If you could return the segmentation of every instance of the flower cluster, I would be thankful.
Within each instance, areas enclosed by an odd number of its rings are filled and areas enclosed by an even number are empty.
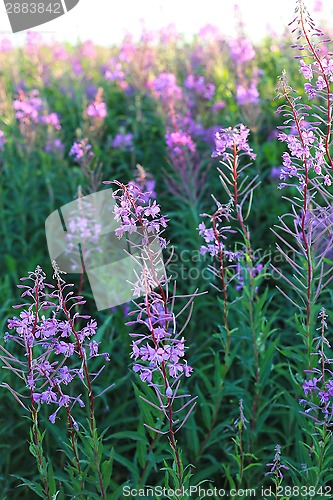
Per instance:
[[[168,45],[174,43],[180,38],[180,34],[177,29],[175,24],[174,23],[170,23],[164,27],[162,27],[159,33],[159,39],[162,44]]]
[[[233,40],[229,43],[231,57],[236,68],[236,101],[240,106],[255,105],[259,103],[259,92],[257,87],[259,74],[263,73],[258,69],[249,67],[249,62],[255,58],[255,52],[253,46],[246,38],[238,37],[237,39]],[[251,74],[250,81],[249,80],[249,74]]]
[[[246,104],[258,104],[259,100],[259,93],[255,82],[252,81],[250,85],[250,86],[242,84],[237,84],[236,89],[236,97],[238,104],[242,105],[242,106]]]
[[[69,155],[73,157],[76,162],[80,164],[85,161],[86,161],[90,162],[93,156],[92,147],[88,142],[88,138],[86,138],[79,141],[75,141],[70,150]]]
[[[218,112],[226,107],[226,103],[223,101],[218,101],[216,102],[215,102],[211,109],[213,112],[218,113]]]
[[[137,233],[142,239],[141,241],[142,245],[147,245],[149,241],[149,236],[156,236],[164,248],[166,244],[166,240],[160,236],[161,232],[167,227],[167,219],[162,215],[160,215],[160,207],[155,200],[147,203],[145,201],[149,192],[142,192],[139,186],[134,183],[130,183],[126,186],[117,181],[113,182],[120,188],[112,194],[114,198],[118,203],[114,209],[114,219],[121,224],[115,231],[117,237],[120,238],[127,232],[130,234]],[[105,181],[104,184],[110,184],[110,181]]]
[[[176,317],[173,311],[173,306],[176,296],[169,297],[168,278],[166,274],[161,253],[161,249],[166,243],[161,234],[166,226],[166,219],[160,213],[160,208],[156,201],[145,202],[145,193],[141,192],[138,186],[132,183],[127,185],[114,181],[119,188],[113,195],[119,204],[114,211],[116,221],[121,223],[120,230],[118,236],[122,237],[124,232],[133,233],[139,237],[134,241],[128,240],[136,253],[136,259],[141,265],[141,271],[137,273],[138,280],[134,285],[134,296],[143,297],[136,302],[137,309],[128,314],[137,316],[134,320],[127,322],[128,326],[137,326],[136,331],[131,333],[132,343],[131,356],[134,360],[133,371],[139,374],[141,380],[154,389],[157,399],[157,403],[142,397],[146,403],[159,410],[166,420],[165,430],[161,429],[161,417],[156,428],[145,423],[144,425],[158,434],[167,435],[175,456],[178,478],[182,477],[179,453],[175,439],[175,435],[181,428],[186,421],[196,405],[196,400],[188,394],[178,395],[181,376],[189,377],[193,371],[185,359],[185,340],[182,333],[190,317],[181,330],[177,329]],[[173,407],[180,397],[186,401],[175,413]],[[178,416],[186,407],[187,413],[181,422]],[[160,243],[154,246],[156,240]]]
[[[22,368],[14,371],[25,380],[31,396],[32,404],[51,404],[56,406],[55,411],[48,418],[53,424],[61,407],[72,408],[75,404],[84,405],[80,395],[73,395],[73,390],[67,387],[75,380],[79,380],[85,385],[86,374],[83,366],[87,359],[100,356],[108,360],[108,353],[99,354],[99,348],[100,342],[94,339],[98,324],[89,316],[84,316],[76,312],[72,315],[73,309],[77,306],[84,303],[81,296],[75,296],[71,288],[60,276],[59,270],[55,267],[55,275],[58,281],[58,289],[50,284],[45,283],[46,275],[38,265],[35,272],[30,272],[28,277],[21,280],[33,282],[29,285],[18,285],[23,290],[22,297],[28,298],[29,302],[15,307],[23,309],[19,316],[8,321],[8,330],[4,339],[6,343],[14,342],[22,348],[25,354],[26,361],[19,360],[7,350],[3,349],[2,359],[9,368],[18,363]],[[78,327],[78,323],[84,321],[86,325]],[[72,418],[74,427],[78,424]]]
[[[91,59],[95,59],[97,53],[96,48],[93,41],[88,39],[83,42],[80,47],[80,54],[81,54],[83,58]]]
[[[41,116],[40,120],[40,124],[41,123],[48,125],[49,125],[56,130],[61,130],[61,126],[59,121],[59,117],[55,112],[51,113],[50,114]]]
[[[211,83],[207,83],[203,75],[195,75],[189,74],[186,78],[184,82],[184,86],[186,89],[194,91],[198,96],[210,101],[213,100],[215,92],[215,85]]]
[[[173,154],[177,155],[183,151],[187,150],[191,152],[195,152],[196,148],[191,136],[184,132],[180,131],[176,132],[167,132],[165,136],[166,140],[166,144]]]
[[[27,96],[24,92],[20,90],[18,98],[13,101],[13,107],[15,111],[15,116],[19,122],[24,124],[33,122],[34,123],[39,123],[49,125],[56,130],[60,130],[61,126],[59,120],[59,116],[53,112],[49,114],[45,112],[45,105],[39,94],[39,90],[32,90]]]
[[[271,463],[266,464],[268,468],[269,467],[270,467],[270,471],[265,473],[265,476],[272,475],[276,476],[279,482],[279,480],[283,480],[283,474],[281,469],[288,470],[289,468],[281,463],[281,447],[280,445],[276,445],[275,450],[275,454],[273,462]]]
[[[116,149],[127,150],[131,150],[133,146],[133,134],[131,133],[126,133],[120,132],[115,135],[115,136],[112,141],[112,147]]]
[[[247,265],[244,270],[240,262],[238,262],[236,268],[237,271],[235,276],[238,283],[237,282],[236,289],[238,291],[242,291],[244,287],[245,279],[244,272],[246,272],[250,277],[252,279],[256,277],[261,274],[264,268],[263,264],[262,263],[258,263],[254,265],[250,266]]]
[[[3,151],[4,147],[5,143],[6,145],[7,139],[3,131],[1,129],[0,131],[0,151]]]
[[[225,159],[227,158],[227,150],[230,149],[236,148],[238,152],[248,155],[251,159],[255,159],[257,157],[253,152],[248,143],[248,138],[250,131],[247,127],[242,124],[240,124],[232,128],[222,129],[215,134],[215,150],[212,154],[213,157],[223,156],[221,157]]]
[[[94,102],[89,104],[86,111],[88,116],[96,119],[96,118],[100,120],[104,120],[107,115],[107,108],[106,103],[97,99]]]
[[[313,419],[318,423],[324,423],[331,426],[333,415],[333,385],[332,372],[330,367],[333,362],[328,356],[327,351],[332,348],[326,337],[325,332],[328,328],[327,321],[327,316],[325,308],[322,308],[319,314],[321,325],[317,330],[320,331],[320,335],[313,339],[315,350],[311,355],[318,358],[318,363],[319,367],[305,370],[305,373],[311,374],[311,378],[305,380],[302,387],[304,394],[307,399],[304,398],[300,399],[300,404],[305,406],[305,414],[310,414]]]
[[[308,171],[312,168],[316,175],[321,177],[324,185],[330,186],[332,182],[331,174],[327,173],[325,155],[326,153],[323,139],[317,137],[310,125],[306,127],[300,126],[298,136],[292,133],[287,134],[284,132],[279,133],[278,137],[281,142],[286,142],[289,151],[282,154],[283,166],[280,173],[280,179],[284,181],[290,178],[296,177],[299,181],[301,189],[304,184],[304,179],[306,174],[305,167]],[[282,188],[287,184],[281,184]]]
[[[300,71],[306,80],[313,83],[304,83],[304,89],[308,95],[309,99],[312,99],[316,97],[321,95],[321,91],[327,90],[328,82],[333,82],[333,61],[328,59],[324,57],[320,61],[316,61],[312,63],[306,64],[302,58],[300,61]]]
[[[121,59],[121,57],[118,59],[110,58],[107,67],[102,67],[102,71],[106,80],[117,83],[118,86],[124,90],[128,87],[128,83],[126,81],[126,77],[127,73],[125,68],[124,63]]]
[[[222,35],[219,27],[210,23],[208,23],[201,27],[198,33],[199,39],[202,40],[213,42],[222,38]]]
[[[209,217],[214,227],[207,228],[205,222],[201,222],[198,227],[199,235],[204,238],[206,245],[202,245],[200,248],[200,252],[203,256],[207,253],[212,257],[218,256],[220,251],[223,250],[224,256],[231,262],[239,259],[241,255],[240,252],[234,252],[227,250],[223,242],[222,241],[227,239],[227,234],[234,233],[237,231],[232,230],[230,225],[224,226],[220,224],[225,220],[229,221],[231,210],[231,204],[223,206],[218,206],[218,211],[212,216],[205,214],[201,214],[201,216]]]
[[[147,172],[140,164],[137,164],[138,173],[136,176],[134,181],[130,181],[129,185],[133,184],[141,191],[142,195],[143,203],[147,203],[151,200],[156,200],[156,194],[155,190],[156,182],[151,173]]]
[[[245,38],[238,38],[230,41],[229,45],[231,57],[236,64],[240,65],[245,63],[255,58],[255,52],[252,45],[250,41]]]
[[[38,123],[40,114],[43,108],[43,102],[39,95],[39,91],[35,90],[31,91],[29,96],[26,96],[23,91],[19,91],[19,98],[14,100],[13,105],[14,110],[16,111],[15,116],[19,121],[25,122],[30,119],[33,122]]]
[[[166,373],[173,379],[178,378],[183,372],[186,377],[190,376],[193,370],[191,366],[189,366],[184,358],[185,352],[185,340],[183,336],[181,339],[175,338],[173,331],[175,318],[169,313],[161,315],[160,308],[151,307],[150,321],[145,322],[148,329],[149,333],[135,334],[130,334],[138,340],[132,341],[132,348],[131,357],[135,362],[133,366],[134,372],[139,373],[142,381],[153,384],[153,373],[158,372],[163,375],[163,366],[166,370]],[[168,320],[168,331],[160,326],[161,322],[166,323],[166,317]],[[161,304],[160,300],[161,296],[155,295],[156,304]],[[169,391],[169,396],[173,393]]]
[[[150,86],[153,90],[156,96],[163,101],[170,101],[178,100],[182,98],[182,90],[177,84],[176,76],[172,73],[164,73],[159,74],[154,80],[150,82]]]
[[[168,224],[164,216],[160,214],[160,206],[154,201],[144,202],[145,193],[141,192],[138,187],[132,184],[125,185],[115,182],[120,188],[113,194],[118,203],[114,210],[115,220],[122,223],[116,231],[117,236],[121,238],[125,232],[135,233],[142,238],[140,242],[135,244],[136,251],[140,247],[142,258],[142,272],[134,286],[134,295],[144,297],[143,302],[139,304],[139,310],[130,314],[137,314],[136,321],[130,321],[128,325],[138,324],[141,332],[130,334],[133,339],[131,356],[135,362],[133,369],[140,374],[140,378],[147,383],[154,385],[154,373],[163,377],[166,397],[171,397],[173,383],[168,379],[178,379],[183,373],[187,378],[193,371],[184,358],[185,352],[185,340],[177,330],[175,317],[168,307],[165,294],[163,288],[166,278],[160,275],[161,254],[152,247],[150,235],[158,239],[163,247],[167,244],[160,234]],[[147,333],[142,332],[143,326]],[[153,290],[158,287],[158,291]]]
[[[46,144],[44,150],[49,153],[49,152],[60,153],[62,154],[65,148],[65,146],[63,143],[60,139],[55,139],[51,140],[49,139]]]

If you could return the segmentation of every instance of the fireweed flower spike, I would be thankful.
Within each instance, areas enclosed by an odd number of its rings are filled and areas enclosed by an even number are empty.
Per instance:
[[[295,58],[300,60],[300,72],[306,81],[304,85],[305,95],[301,97],[288,83],[285,71],[280,78],[277,90],[277,98],[284,98],[286,103],[279,107],[277,112],[283,114],[285,121],[278,138],[286,143],[288,150],[283,155],[283,166],[280,177],[282,181],[280,188],[291,186],[295,193],[292,198],[287,198],[291,204],[290,212],[279,217],[278,233],[274,231],[279,240],[277,247],[292,269],[294,279],[274,268],[283,280],[293,287],[297,295],[296,300],[291,300],[280,287],[279,290],[301,311],[305,310],[306,318],[304,339],[309,355],[311,347],[311,328],[312,306],[333,278],[332,270],[325,259],[326,251],[316,251],[323,246],[323,242],[331,240],[332,226],[330,222],[325,224],[321,233],[315,229],[321,226],[323,214],[327,213],[327,223],[332,204],[332,194],[329,189],[332,183],[332,172],[333,162],[330,154],[332,113],[331,70],[332,62],[322,47],[328,42],[322,32],[316,28],[304,5],[303,0],[298,0],[296,10],[296,16],[291,24],[297,34],[297,43],[292,46],[301,53]],[[292,257],[282,248],[287,246],[292,252]]]
[[[163,216],[159,205],[147,197],[147,193],[142,192],[137,184],[131,183],[126,185],[113,181],[118,188],[114,193],[114,197],[118,204],[114,210],[115,218],[120,224],[117,234],[120,239],[128,232],[128,242],[133,248],[136,260],[141,263],[141,272],[133,286],[134,297],[142,296],[136,302],[137,309],[129,314],[137,317],[126,324],[132,326],[137,325],[137,331],[130,334],[132,341],[131,357],[134,361],[133,370],[139,374],[141,380],[154,389],[157,399],[157,404],[144,398],[145,402],[162,412],[167,422],[167,430],[162,430],[145,425],[156,433],[168,435],[175,459],[179,486],[182,486],[182,466],[175,436],[186,421],[195,407],[195,398],[180,393],[181,379],[190,377],[193,369],[187,362],[185,355],[186,348],[183,333],[190,317],[194,295],[190,296],[188,302],[182,310],[183,312],[189,305],[190,313],[183,327],[179,329],[177,322],[178,315],[174,311],[174,304],[177,297],[169,293],[169,279],[165,273],[160,249],[168,244],[162,236],[168,220]],[[176,410],[173,408],[180,398],[188,400]],[[174,417],[185,408],[189,408],[184,418]]]
[[[199,234],[204,237],[206,245],[201,247],[201,254],[209,253],[216,261],[216,265],[208,267],[221,284],[220,290],[223,298],[223,315],[225,332],[224,351],[224,367],[225,373],[229,370],[232,333],[229,322],[229,310],[230,306],[228,286],[235,279],[237,291],[243,291],[246,277],[249,306],[252,316],[257,298],[257,291],[258,275],[263,275],[264,265],[260,262],[256,263],[256,258],[252,249],[249,229],[245,222],[250,213],[253,193],[258,185],[258,175],[250,176],[248,172],[249,163],[243,162],[243,158],[253,160],[257,157],[248,143],[249,129],[242,124],[240,124],[232,128],[220,129],[215,136],[215,150],[211,156],[221,158],[219,172],[222,185],[229,200],[228,204],[222,204],[213,197],[216,204],[217,209],[213,215],[202,214],[202,216],[210,218],[210,227],[206,227],[204,222],[199,225]],[[252,432],[255,428],[260,388],[260,374],[259,363],[258,334],[250,320],[249,328],[251,332],[252,347],[255,360],[255,378],[251,425]],[[242,240],[239,244],[231,246],[230,235],[237,232],[241,234]]]
[[[80,164],[85,161],[89,163],[90,163],[93,156],[92,147],[88,142],[88,138],[86,138],[79,141],[75,141],[70,150],[69,155],[69,156],[73,157],[76,163]]]
[[[284,478],[282,471],[282,469],[287,470],[290,468],[286,466],[281,463],[281,447],[280,445],[276,445],[275,450],[276,451],[273,462],[267,464],[267,467],[270,467],[270,471],[265,473],[265,476],[273,475],[275,476],[274,481],[274,482],[277,488],[280,484],[281,484]]]
[[[6,368],[12,371],[22,380],[30,395],[30,409],[25,402],[27,396],[6,385],[17,401],[32,414],[35,444],[38,444],[37,416],[41,405],[46,405],[51,408],[50,421],[54,425],[60,411],[64,410],[67,415],[71,444],[78,472],[81,476],[81,468],[76,443],[75,431],[80,428],[73,414],[74,407],[78,406],[82,408],[85,406],[81,392],[75,394],[74,386],[78,380],[88,392],[90,404],[90,429],[95,430],[94,409],[94,396],[92,390],[92,376],[88,371],[87,362],[90,358],[100,356],[108,360],[108,354],[98,352],[99,343],[93,339],[98,324],[88,316],[75,312],[78,306],[85,303],[81,296],[75,296],[71,285],[65,282],[57,265],[54,262],[54,277],[57,282],[57,288],[45,282],[46,276],[39,266],[23,280],[33,283],[17,286],[23,290],[22,296],[27,302],[14,307],[23,309],[21,313],[8,321],[8,331],[3,338],[8,345],[15,343],[23,350],[24,360],[11,353],[9,348],[0,347],[2,352],[0,358]],[[77,327],[77,322],[85,320],[85,326]],[[99,375],[101,369],[98,374],[94,374],[93,380]]]
[[[96,95],[94,102],[90,103],[87,108],[86,111],[87,116],[93,119],[96,123],[101,122],[103,122],[107,115],[107,108],[106,104],[103,100],[103,90],[99,89]]]
[[[213,257],[217,257],[219,266],[216,270],[213,265],[209,267],[213,274],[219,278],[221,282],[224,305],[224,319],[228,337],[226,349],[226,355],[229,353],[231,339],[228,318],[227,274],[226,269],[232,267],[237,268],[236,263],[247,255],[251,262],[254,258],[251,248],[249,230],[245,225],[243,213],[244,205],[248,199],[252,197],[253,190],[257,187],[258,175],[250,179],[246,172],[247,164],[240,166],[240,159],[247,155],[252,161],[256,157],[248,142],[250,130],[241,123],[233,128],[221,129],[215,134],[215,149],[211,157],[221,157],[221,166],[218,170],[223,187],[229,199],[228,203],[223,205],[213,197],[216,204],[217,209],[213,215],[203,214],[201,215],[210,218],[211,227],[207,228],[204,221],[198,226],[199,234],[204,237],[206,245],[202,246],[200,250],[202,254],[208,253]],[[227,250],[227,234],[236,233],[236,228],[241,231],[245,242],[245,249],[234,251]],[[240,268],[238,274],[234,272],[234,277],[238,277],[240,284],[243,280]],[[255,273],[255,267],[251,264],[250,273]],[[238,221],[238,228],[233,224]],[[251,203],[250,202],[247,212],[249,212]]]
[[[331,83],[333,80],[333,62],[330,58],[332,55],[323,50],[323,46],[331,41],[325,35],[321,30],[316,27],[309,13],[303,0],[297,0],[297,5],[295,10],[296,16],[290,24],[293,28],[292,33],[297,32],[297,43],[291,47],[300,50],[300,55],[295,57],[300,60],[300,71],[307,82],[304,84],[304,88],[308,95],[309,99],[316,97],[323,103],[326,109],[325,116],[322,116],[322,112],[319,107],[315,109],[320,111],[321,121],[326,124],[326,129],[323,133],[318,127],[318,132],[324,140],[324,147],[326,154],[328,165],[333,169],[333,161],[331,157],[330,151],[332,119],[332,101]],[[315,117],[319,117],[316,112]]]
[[[327,355],[331,347],[330,343],[326,337],[326,332],[328,328],[327,321],[327,316],[325,308],[322,308],[319,314],[320,326],[317,330],[321,334],[313,339],[315,351],[310,354],[318,360],[317,367],[304,371],[312,377],[304,381],[302,388],[305,397],[300,400],[300,404],[306,409],[302,413],[309,417],[319,426],[323,427],[324,429],[332,427],[333,411],[333,382],[332,371],[330,367],[333,362]]]
[[[221,164],[223,168],[219,168],[220,179],[225,190],[229,197],[233,202],[238,221],[242,232],[245,238],[249,240],[249,233],[244,223],[243,210],[244,204],[249,197],[251,198],[253,191],[258,185],[257,181],[258,177],[257,175],[250,180],[245,171],[249,164],[240,167],[239,163],[243,156],[247,156],[253,161],[256,157],[248,143],[248,138],[251,131],[241,123],[235,127],[226,129],[222,129],[215,134],[215,150],[212,154],[212,157],[222,157]]]

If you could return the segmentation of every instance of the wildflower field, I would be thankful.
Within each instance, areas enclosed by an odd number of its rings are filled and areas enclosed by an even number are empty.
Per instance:
[[[218,28],[209,24],[191,39],[185,38],[171,25],[155,34],[144,30],[139,40],[126,36],[120,45],[104,48],[87,41],[78,44],[46,43],[37,33],[28,33],[24,47],[13,47],[6,37],[0,43],[0,294],[1,325],[0,346],[0,500],[31,499],[216,498],[333,498],[333,378],[332,365],[333,285],[333,158],[332,139],[333,87],[333,25],[322,26],[316,12],[312,19],[303,0],[296,0],[294,18],[282,36],[269,35],[254,47],[239,23],[237,38],[225,38]],[[63,242],[63,255],[50,255]],[[50,218],[61,209],[63,218]]]

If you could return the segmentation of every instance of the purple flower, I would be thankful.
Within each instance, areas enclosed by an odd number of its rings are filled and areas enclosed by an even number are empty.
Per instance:
[[[329,186],[331,186],[332,182],[332,181],[329,175],[328,174],[324,176],[324,185]]]
[[[152,371],[146,368],[144,368],[141,370],[140,377],[143,382],[153,383],[152,382]]]
[[[59,321],[58,324],[58,328],[60,332],[60,336],[63,337],[70,337],[72,333],[72,328],[69,322],[70,321]]]
[[[258,104],[259,100],[259,93],[255,83],[253,81],[249,87],[243,86],[245,85],[238,84],[236,88],[236,97],[238,104],[242,105],[251,104]]]
[[[38,326],[36,333],[36,338],[41,337],[41,338],[45,338],[54,337],[55,336],[57,332],[58,324],[57,320],[55,318],[49,319],[45,319],[45,317],[41,318],[43,319],[42,323]]]
[[[301,59],[300,62],[300,71],[307,80],[311,81],[313,77],[313,73],[311,65],[312,64],[306,65],[303,59]]]
[[[255,53],[252,45],[250,41],[244,38],[239,38],[232,40],[229,44],[232,59],[236,64],[240,65],[251,60],[255,58]]]
[[[176,80],[176,76],[172,73],[160,73],[150,84],[150,86],[153,90],[156,96],[163,101],[178,100],[182,98],[182,92],[181,88],[177,85]]]
[[[100,120],[104,120],[107,115],[107,107],[105,103],[106,102],[96,100],[88,106],[86,111],[88,116],[94,118],[96,118]]]
[[[323,77],[321,76],[319,76],[316,82],[316,86],[318,90],[322,90],[326,88],[326,86],[327,86],[325,81]]]
[[[54,372],[54,368],[53,367],[48,360],[43,362],[40,362],[36,367],[36,371],[41,374],[46,376],[50,376],[50,374]],[[58,363],[53,363],[53,365],[56,365]]]
[[[112,147],[116,149],[127,150],[132,150],[133,146],[133,134],[131,133],[117,133],[112,142]]]
[[[152,204],[149,201],[149,205],[144,211],[145,216],[150,216],[153,218],[154,218],[160,213],[160,209],[159,205],[156,204],[156,200],[154,200]]]
[[[47,124],[54,128],[56,130],[61,130],[61,126],[59,120],[59,116],[55,113],[51,113],[48,115],[43,115],[40,120],[41,122],[42,123]]]
[[[281,469],[287,470],[290,468],[280,463],[282,462],[281,461],[281,447],[280,445],[276,445],[275,450],[276,452],[274,458],[273,463],[269,463],[265,465],[268,467],[271,467],[270,471],[264,474],[266,476],[273,474],[276,475],[282,480],[283,480],[283,475]]]
[[[225,157],[228,149],[232,149],[235,145],[238,152],[246,154],[252,159],[256,159],[256,155],[253,152],[248,143],[248,138],[250,130],[242,124],[240,124],[233,128],[221,129],[215,135],[215,150],[212,155],[214,157],[220,156]]]
[[[38,123],[40,118],[40,114],[43,108],[43,102],[39,95],[39,90],[34,90],[30,92],[29,96],[26,96],[23,91],[19,91],[19,98],[13,101],[13,107],[16,112],[15,116],[20,122],[25,123],[30,120],[33,122]]]
[[[57,412],[57,411],[55,412],[49,416],[49,419],[52,424],[54,424],[56,420]]]
[[[5,143],[6,145],[7,139],[5,136],[3,131],[1,129],[0,132],[0,151],[3,151],[4,147]]]
[[[122,62],[116,61],[115,59],[111,58],[108,64],[108,68],[104,71],[104,75],[105,79],[114,82],[122,82],[125,78],[125,71]]]
[[[68,385],[74,378],[74,374],[73,376],[70,370],[67,366],[65,366],[59,369],[59,371],[60,381],[66,385]]]
[[[317,392],[318,388],[317,386],[318,380],[319,379],[314,378],[314,379],[307,381],[306,380],[302,387],[305,394],[307,396],[310,391],[310,395],[311,394],[316,390]]]
[[[49,388],[40,395],[40,400],[39,402],[48,404],[52,403],[57,402],[57,394],[50,388]]]
[[[165,135],[167,147],[175,154],[179,154],[183,150],[187,150],[193,153],[196,149],[195,145],[191,137],[187,134],[181,131],[176,132],[172,132]]]
[[[315,87],[314,87],[309,83],[305,83],[304,85],[304,89],[307,93],[308,94],[308,98],[311,99],[315,98],[317,94],[317,91]]]
[[[193,371],[193,368],[190,366],[186,364],[184,365],[183,366],[184,373],[186,377],[190,377]]]
[[[82,328],[81,333],[82,336],[85,337],[89,338],[96,334],[97,327],[97,323],[96,321],[91,319],[87,324],[86,327]]]
[[[61,342],[56,343],[54,347],[54,351],[57,355],[62,354],[66,357],[72,356],[74,354],[75,348],[74,344],[65,342],[63,341],[59,341]]]
[[[99,346],[101,342],[93,341],[88,344],[89,345],[90,353],[90,357],[98,356],[98,352]]]
[[[45,152],[50,153],[50,152],[59,153],[63,153],[65,146],[60,139],[55,139],[52,141],[53,140],[48,140],[45,147]]]
[[[333,380],[329,380],[326,385],[326,390],[331,398],[332,396],[333,398]]]
[[[93,156],[92,147],[88,142],[88,138],[86,138],[80,141],[75,141],[70,150],[69,155],[70,156],[72,156],[77,163],[81,163],[86,159],[90,161]]]
[[[211,107],[212,111],[217,113],[218,112],[226,107],[226,103],[223,101],[218,101]]]
[[[206,83],[205,78],[201,75],[188,75],[185,80],[184,84],[185,88],[189,90],[193,90],[197,95],[203,98],[208,100],[212,100],[214,96],[215,90],[215,86],[211,83]]]
[[[68,407],[70,402],[70,396],[66,395],[61,395],[58,402],[59,406],[60,407],[65,406],[63,407]]]

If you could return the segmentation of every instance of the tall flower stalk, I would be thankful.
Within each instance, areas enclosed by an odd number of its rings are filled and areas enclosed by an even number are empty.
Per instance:
[[[285,71],[280,78],[277,91],[277,98],[284,98],[286,103],[278,108],[278,113],[283,113],[285,120],[278,138],[287,144],[288,152],[283,153],[283,167],[281,171],[281,188],[289,186],[294,194],[286,196],[291,205],[290,213],[282,215],[279,219],[279,231],[275,233],[280,240],[277,247],[292,269],[293,277],[289,277],[285,272],[275,269],[280,277],[295,290],[297,296],[294,300],[279,287],[282,293],[305,315],[304,326],[304,340],[309,360],[312,342],[313,307],[319,297],[333,277],[330,266],[326,263],[330,244],[321,244],[327,240],[331,241],[330,211],[332,206],[332,195],[329,191],[332,181],[332,160],[330,156],[332,99],[330,88],[330,82],[333,77],[329,56],[323,52],[323,47],[328,41],[322,32],[316,28],[302,0],[297,0],[296,15],[291,24],[295,26],[293,32],[297,31],[297,43],[292,46],[302,54],[297,56],[300,72],[307,81],[304,85],[304,95],[299,95],[288,83]],[[328,222],[318,231],[323,217]],[[292,253],[285,251],[286,246]],[[284,248],[280,245],[282,241]]]
[[[226,333],[226,341],[224,347],[224,377],[230,368],[230,353],[232,332],[229,319],[229,295],[228,288],[231,281],[236,281],[236,289],[240,291],[243,289],[246,276],[249,280],[248,307],[249,323],[252,339],[252,344],[255,361],[255,391],[253,403],[251,428],[254,432],[255,426],[259,395],[259,355],[257,343],[257,334],[254,318],[254,306],[256,290],[255,278],[262,270],[264,266],[260,263],[255,263],[256,258],[251,246],[250,231],[245,222],[250,212],[253,193],[258,184],[258,175],[250,177],[247,172],[248,163],[243,164],[239,163],[245,155],[252,160],[256,157],[249,145],[248,138],[250,131],[242,123],[233,128],[222,129],[216,133],[213,157],[221,157],[221,166],[218,170],[220,174],[220,179],[229,202],[223,205],[213,197],[218,208],[213,215],[201,214],[209,218],[212,227],[208,228],[204,222],[199,225],[199,234],[204,237],[206,244],[200,248],[203,255],[207,253],[214,259],[218,260],[218,267],[210,266],[211,270],[221,283],[220,291],[222,292],[224,325]],[[241,233],[242,242],[236,245],[230,234]],[[213,420],[212,425],[216,424]]]
[[[174,309],[176,297],[175,289],[170,294],[169,279],[165,273],[162,256],[162,249],[168,244],[161,235],[168,222],[160,212],[160,206],[141,191],[138,185],[131,183],[126,185],[115,180],[114,184],[119,188],[114,192],[114,198],[118,203],[114,210],[116,221],[121,223],[116,233],[120,239],[126,232],[129,236],[129,242],[135,255],[134,259],[141,267],[136,273],[137,279],[133,284],[134,297],[142,297],[136,301],[137,310],[130,312],[137,317],[128,322],[129,326],[137,325],[138,331],[130,334],[133,340],[131,356],[134,360],[133,371],[139,374],[141,380],[154,390],[157,399],[156,403],[142,397],[145,402],[160,412],[167,422],[165,430],[144,424],[149,429],[156,433],[168,436],[176,465],[178,487],[183,487],[183,465],[175,436],[189,417],[195,406],[195,398],[180,393],[181,377],[190,377],[193,370],[185,358],[185,339],[182,334],[190,318],[190,313],[182,328],[178,327],[177,319],[182,312],[192,305],[193,296],[190,296],[188,302],[178,314]],[[177,416],[187,407],[187,414],[182,418]],[[179,400],[186,400],[183,404],[174,409]]]
[[[38,469],[42,480],[46,498],[53,498],[56,492],[51,487],[49,480],[48,465],[43,455],[42,448],[43,435],[38,429],[38,414],[42,405],[53,407],[54,411],[49,416],[50,423],[55,424],[59,413],[64,409],[67,416],[70,444],[72,450],[74,471],[78,482],[78,491],[83,491],[84,487],[83,472],[77,442],[78,423],[74,415],[74,408],[78,406],[84,408],[85,404],[80,394],[75,396],[70,388],[76,381],[80,381],[87,391],[90,404],[90,416],[89,420],[93,457],[90,466],[98,476],[101,498],[106,498],[103,480],[99,466],[98,443],[94,411],[94,396],[92,384],[103,368],[92,377],[87,366],[88,359],[100,356],[108,360],[108,353],[99,354],[99,343],[93,337],[96,333],[97,323],[88,316],[75,312],[79,306],[85,303],[81,296],[75,296],[71,285],[66,283],[58,266],[54,262],[54,275],[58,287],[45,283],[46,275],[39,266],[24,279],[33,283],[18,286],[24,290],[21,296],[27,298],[28,302],[14,307],[23,308],[19,316],[8,321],[8,330],[4,339],[7,344],[15,343],[23,349],[26,359],[23,361],[8,349],[1,346],[0,358],[6,367],[21,379],[29,390],[31,403],[29,409],[24,402],[27,396],[6,384],[1,384],[10,391],[21,406],[31,413],[33,425],[32,430],[33,442],[29,448],[37,460]],[[86,319],[86,325],[78,328],[78,322]]]

